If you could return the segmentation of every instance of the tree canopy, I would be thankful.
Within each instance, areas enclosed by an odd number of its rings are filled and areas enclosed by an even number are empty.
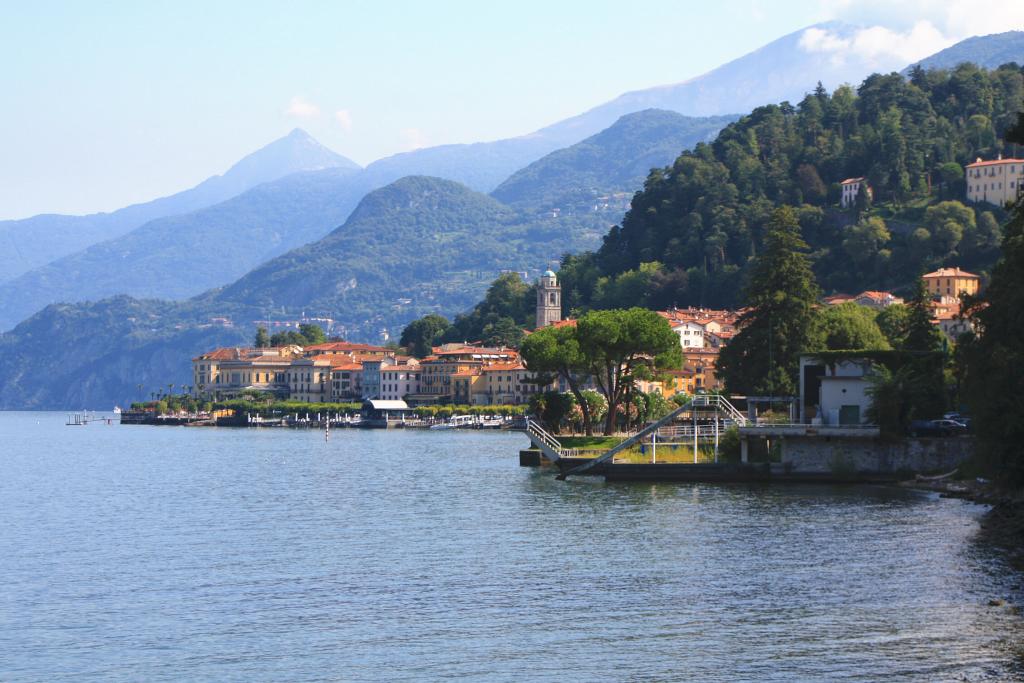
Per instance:
[[[448,319],[438,314],[431,313],[410,323],[404,328],[400,338],[400,344],[411,355],[422,358],[430,354],[432,347],[438,343],[445,332],[450,328],[451,324]]]
[[[639,308],[622,310],[592,311],[578,319],[575,331],[581,354],[590,374],[607,403],[607,413],[604,432],[608,435],[613,434],[617,409],[634,385],[634,380],[652,371],[681,367],[682,355],[678,337],[672,330],[667,321],[655,312]]]
[[[525,339],[520,350],[527,367],[532,373],[538,373],[544,383],[556,378],[562,380],[570,390],[583,414],[583,420],[587,436],[592,435],[592,420],[589,411],[589,403],[585,400],[582,388],[586,373],[590,366],[582,352],[576,330],[573,326],[549,326],[537,330]]]
[[[892,347],[878,324],[876,310],[850,302],[825,307],[819,314],[819,323],[824,345],[828,350],[887,350]]]
[[[871,75],[856,89],[843,85],[830,94],[821,87],[794,106],[787,103],[760,107],[723,129],[713,143],[699,145],[679,156],[671,166],[652,170],[622,222],[607,233],[599,251],[565,258],[562,265],[564,297],[570,309],[618,307],[630,296],[631,305],[732,307],[742,302],[742,284],[757,254],[763,251],[773,211],[781,205],[792,205],[818,281],[826,291],[906,288],[914,274],[952,263],[984,274],[996,260],[1000,207],[987,207],[994,219],[980,219],[979,209],[954,200],[963,196],[963,167],[977,158],[1013,153],[1014,147],[998,138],[1014,121],[1024,94],[1024,70],[1012,64],[989,71],[965,64],[948,71],[929,71],[909,81],[897,74]],[[842,179],[866,176],[875,200],[846,210],[838,206]]]
[[[300,324],[298,330],[289,330],[277,332],[270,336],[269,342],[269,346],[278,346],[293,345],[306,346],[323,343],[327,340],[325,332],[319,325],[313,324]]]
[[[991,282],[971,308],[979,336],[964,340],[966,397],[975,422],[979,453],[1007,482],[1017,485],[1024,483],[1024,456],[1020,447],[1024,440],[1024,402],[1020,396],[1024,384],[1024,317],[1024,286],[1024,202],[1018,200],[1015,204],[1002,241],[1002,256],[993,271]],[[1024,112],[1007,136],[1009,141],[1024,145]]]
[[[807,245],[801,238],[795,211],[789,207],[782,207],[774,212],[765,241],[765,250],[754,262],[748,282],[744,290],[746,304],[749,308],[740,316],[738,323],[740,331],[720,353],[717,370],[731,392],[759,395],[792,395],[796,393],[800,353],[820,350],[821,342],[816,319],[815,306],[820,293],[806,253]]]

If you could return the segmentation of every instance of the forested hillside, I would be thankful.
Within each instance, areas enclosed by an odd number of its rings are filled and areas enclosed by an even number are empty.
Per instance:
[[[561,210],[563,214],[590,212],[601,196],[613,192],[634,192],[652,169],[670,163],[682,150],[692,148],[696,143],[710,141],[727,124],[736,120],[738,116],[689,117],[665,110],[650,109],[624,116],[607,129],[572,146],[555,151],[516,172],[495,189],[492,196],[508,204],[541,211]]]
[[[676,305],[737,306],[738,294],[746,266],[761,247],[765,225],[772,210],[782,204],[796,206],[804,239],[810,244],[816,274],[825,292],[904,287],[921,271],[952,262],[986,274],[997,255],[1001,207],[964,205],[963,166],[977,158],[1019,154],[1017,147],[1001,141],[1024,101],[1024,73],[1014,64],[990,71],[963,64],[952,71],[914,69],[909,81],[898,74],[869,76],[856,90],[845,85],[830,93],[820,87],[795,106],[787,104],[762,106],[723,130],[715,141],[682,153],[670,167],[652,171],[620,226],[611,229],[597,252],[566,256],[560,273],[569,308],[626,306],[641,303],[656,307]],[[874,191],[874,204],[862,202],[845,210],[838,208],[841,180],[865,175]]]
[[[266,308],[315,311],[342,321],[353,334],[368,336],[383,328],[398,330],[403,321],[432,310],[448,311],[464,309],[478,299],[491,279],[503,270],[533,271],[557,258],[562,249],[594,244],[593,239],[554,219],[529,220],[496,200],[449,181],[423,177],[407,177],[366,196],[346,223],[323,239],[273,259],[216,294],[215,301]]]
[[[952,69],[964,62],[991,69],[1013,62],[1024,65],[1024,31],[1018,30],[983,36],[970,37],[952,46],[921,60],[916,66],[926,69]],[[908,75],[913,67],[908,67],[904,72]]]

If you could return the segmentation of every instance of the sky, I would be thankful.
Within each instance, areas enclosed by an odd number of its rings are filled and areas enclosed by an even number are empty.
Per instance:
[[[825,58],[840,59],[849,51],[917,60],[968,36],[1024,27],[1024,2],[847,0],[693,2],[673,0],[559,2],[555,0],[392,2],[334,1],[232,1],[68,2],[0,0],[0,219],[50,213],[107,211],[182,190],[226,169],[243,156],[300,126],[329,147],[363,165],[390,154],[438,144],[490,140],[520,135],[581,112],[624,92],[693,78],[784,35],[833,18],[865,26],[853,39],[839,40],[825,29],[803,35],[801,45]]]

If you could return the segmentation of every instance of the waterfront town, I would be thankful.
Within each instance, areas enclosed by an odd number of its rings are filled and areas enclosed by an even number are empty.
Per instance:
[[[342,403],[372,400],[401,401],[410,408],[428,405],[524,405],[536,394],[550,390],[566,391],[557,379],[546,385],[529,369],[516,348],[490,348],[470,341],[437,345],[422,359],[404,354],[402,348],[338,341],[303,346],[297,344],[259,348],[218,348],[193,358],[193,397],[223,400],[259,393],[275,399],[314,403]],[[644,393],[656,392],[665,398],[721,391],[724,385],[715,371],[719,353],[736,333],[741,311],[692,308],[659,311],[679,338],[682,355],[682,365],[659,374],[656,379],[638,381],[638,389]],[[925,274],[922,279],[931,298],[932,322],[951,342],[971,328],[961,313],[961,297],[979,292],[980,276],[952,267]],[[576,321],[562,317],[561,290],[556,274],[549,270],[538,280],[536,327],[573,325]],[[865,291],[855,295],[833,294],[822,299],[823,306],[851,303],[877,310],[905,302],[901,298],[885,291]]]

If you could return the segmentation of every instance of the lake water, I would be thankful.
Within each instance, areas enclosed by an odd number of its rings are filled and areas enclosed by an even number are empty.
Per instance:
[[[965,502],[887,488],[603,483],[599,478],[557,482],[549,471],[518,467],[517,452],[528,440],[513,433],[335,430],[327,443],[321,432],[91,425],[65,428],[65,414],[0,412],[0,681],[298,681],[381,680],[614,681],[1021,680],[1021,619],[1011,607],[989,607],[989,598],[1017,598],[1020,580],[998,553],[975,541],[982,508]]]

